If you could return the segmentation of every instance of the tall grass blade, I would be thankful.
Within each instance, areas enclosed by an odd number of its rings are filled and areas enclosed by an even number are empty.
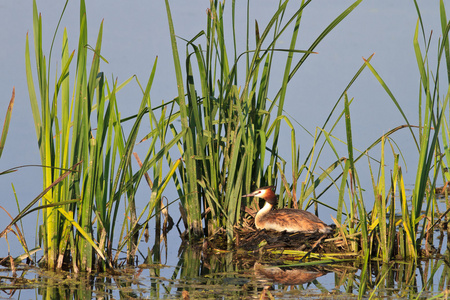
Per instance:
[[[3,150],[5,146],[6,138],[8,133],[10,121],[14,104],[15,98],[15,89],[13,86],[13,89],[11,99],[8,106],[5,118],[1,136],[0,141],[0,157],[1,157]]]

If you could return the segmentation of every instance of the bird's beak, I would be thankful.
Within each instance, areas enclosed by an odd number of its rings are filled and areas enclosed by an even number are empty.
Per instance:
[[[257,193],[255,192],[245,195],[241,196],[243,197],[250,197],[255,195]]]

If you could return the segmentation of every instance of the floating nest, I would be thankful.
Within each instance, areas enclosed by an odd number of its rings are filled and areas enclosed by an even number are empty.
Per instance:
[[[247,251],[278,249],[286,249],[302,251],[310,251],[314,249],[319,253],[341,252],[343,250],[338,247],[334,241],[327,241],[333,237],[333,233],[329,234],[317,233],[308,233],[296,232],[292,233],[286,232],[280,232],[269,230],[256,230],[252,228],[238,228],[235,230],[237,247]]]
[[[355,253],[350,251],[343,239],[335,236],[334,232],[328,234],[318,233],[305,233],[297,232],[293,233],[268,230],[258,230],[251,227],[236,227],[234,231],[235,240],[234,247],[240,254],[261,256],[263,254],[269,258],[273,255],[278,256],[281,254],[287,254],[297,256],[324,256],[331,254],[336,258],[348,258],[349,251],[354,257]],[[220,229],[213,235],[203,241],[203,251],[214,251],[231,250],[227,242],[227,237],[225,229]]]

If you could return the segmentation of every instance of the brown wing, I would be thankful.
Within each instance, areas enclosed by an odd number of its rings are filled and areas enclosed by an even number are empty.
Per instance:
[[[281,231],[285,230],[290,231],[294,231],[315,232],[320,230],[328,226],[324,223],[316,216],[306,211],[295,209],[282,209],[278,210],[274,210],[267,214],[264,219],[264,223],[267,224],[266,228]]]

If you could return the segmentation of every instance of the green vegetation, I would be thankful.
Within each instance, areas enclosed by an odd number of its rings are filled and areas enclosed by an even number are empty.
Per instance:
[[[8,132],[13,108],[15,99],[15,88],[13,88],[12,95],[7,110],[3,126],[0,141],[0,157],[2,155],[6,140]]]
[[[311,1],[303,1],[293,13],[286,10],[288,1],[282,2],[265,28],[261,32],[256,22],[254,40],[248,33],[245,53],[237,55],[236,42],[232,51],[227,51],[223,23],[224,4],[214,2],[208,12],[207,29],[186,42],[186,79],[182,77],[181,64],[168,1],[166,1],[178,87],[178,95],[177,102],[180,108],[182,128],[186,130],[182,152],[185,162],[179,173],[177,189],[187,214],[189,231],[195,235],[202,235],[202,225],[201,214],[210,209],[204,220],[208,235],[212,235],[220,228],[226,228],[229,243],[233,242],[233,228],[243,216],[241,208],[251,205],[241,200],[242,193],[260,186],[271,185],[284,177],[286,161],[278,155],[278,145],[281,123],[285,122],[291,129],[291,145],[292,149],[291,166],[294,171],[292,186],[284,180],[280,191],[281,205],[287,204],[297,206],[296,190],[298,180],[302,172],[306,172],[307,163],[300,165],[294,126],[283,113],[286,91],[288,83],[317,46],[361,1],[357,1],[334,20],[330,24],[316,39],[307,50],[297,50],[295,46],[301,27],[302,13]],[[288,54],[284,67],[285,72],[281,83],[273,100],[268,99],[272,68],[276,54]],[[307,185],[301,188],[300,205],[313,193],[316,182],[306,179]],[[286,49],[277,48],[276,44],[281,35],[290,31],[290,46]],[[327,176],[326,172],[321,172],[319,182]],[[233,17],[232,36],[236,35]],[[298,60],[294,60],[295,53],[302,54]],[[231,3],[231,10],[235,12],[235,3]],[[198,69],[198,74],[194,73],[192,69]],[[183,89],[185,81],[187,92]],[[249,19],[246,28],[250,28]],[[203,37],[203,42],[197,42]]]
[[[130,78],[123,83],[109,82],[101,70],[102,23],[99,29],[95,47],[88,46],[85,2],[80,1],[80,34],[77,51],[69,52],[69,40],[64,29],[61,51],[61,70],[51,72],[53,44],[47,59],[44,55],[42,40],[42,20],[33,1],[33,31],[36,66],[33,71],[28,37],[26,41],[26,66],[28,87],[43,170],[43,192],[14,219],[9,228],[31,211],[41,210],[43,223],[37,235],[43,240],[46,266],[50,269],[61,269],[65,260],[71,260],[70,269],[88,271],[117,266],[120,253],[126,248],[127,263],[132,264],[147,223],[154,216],[160,223],[162,193],[171,180],[178,192],[189,240],[208,239],[224,231],[228,249],[236,242],[235,230],[257,206],[241,195],[257,187],[278,184],[280,207],[307,208],[324,204],[321,198],[334,186],[340,197],[336,207],[336,239],[341,239],[361,269],[358,285],[360,298],[370,289],[374,295],[377,287],[371,276],[375,263],[382,265],[378,280],[392,278],[391,263],[401,260],[415,265],[418,259],[432,255],[433,230],[444,216],[439,211],[435,189],[439,181],[450,182],[450,151],[449,146],[450,48],[448,38],[450,26],[442,0],[440,6],[442,37],[438,42],[436,64],[430,58],[436,49],[425,32],[418,4],[415,0],[418,17],[413,43],[420,77],[420,88],[418,98],[419,124],[413,127],[385,81],[371,64],[372,57],[366,59],[345,88],[314,138],[302,162],[293,120],[283,111],[289,82],[323,39],[361,3],[357,0],[331,22],[307,49],[297,49],[296,45],[302,29],[302,16],[311,0],[299,2],[297,10],[287,10],[288,1],[282,1],[264,29],[255,24],[254,34],[248,18],[245,51],[239,54],[236,43],[235,2],[231,2],[232,21],[231,25],[232,41],[227,40],[224,25],[225,4],[211,0],[206,29],[189,40],[177,38],[169,3],[165,0],[178,89],[174,101],[157,106],[149,100],[157,63],[156,59],[145,87],[135,78],[142,93],[139,110],[134,117],[123,118],[118,110],[119,91],[134,79]],[[397,127],[382,135],[361,153],[353,147],[350,88],[363,71],[371,72],[393,102],[407,125]],[[416,180],[410,201],[406,191],[401,160],[401,149],[390,136],[402,129],[415,141],[419,155]],[[132,169],[131,157],[144,116],[149,116],[151,131],[145,138],[150,145],[138,171]],[[149,201],[141,212],[136,211],[135,195],[145,175],[152,191]],[[372,180],[373,198],[365,200],[358,167],[367,160]],[[281,126],[290,128],[291,158],[282,158],[279,153]],[[182,272],[197,272],[200,264],[197,254],[187,250],[183,254],[191,265],[183,267]],[[345,129],[346,154],[339,153],[334,132],[339,126]],[[281,61],[285,57],[283,78],[277,87],[273,82],[273,66]],[[325,170],[320,167],[321,156],[326,149],[335,154],[334,161]],[[124,120],[135,122],[126,135],[122,127]],[[287,48],[277,47],[280,37],[290,42]],[[155,243],[159,248],[160,227],[156,226]],[[339,260],[332,255],[325,255],[323,263]],[[179,54],[180,41],[185,44],[185,57]],[[175,147],[179,150],[181,159],[172,159]],[[392,170],[385,170],[388,159],[394,161]],[[449,212],[448,190],[444,187],[446,205]],[[305,256],[303,251],[283,254]],[[292,171],[291,181],[286,177],[287,169]],[[36,209],[31,207],[41,199],[41,203]],[[379,156],[372,155],[375,150],[380,152]],[[33,72],[37,75],[36,89]]]
[[[149,96],[155,69],[153,69],[142,97],[140,108],[128,137],[125,137],[122,129],[120,113],[117,108],[117,92],[126,84],[130,82],[132,78],[120,85],[116,81],[110,85],[100,69],[103,24],[100,25],[96,46],[92,49],[87,43],[87,26],[85,4],[82,0],[80,6],[80,35],[78,45],[74,86],[70,89],[70,68],[76,52],[70,53],[68,37],[64,29],[61,56],[61,70],[51,85],[50,74],[51,50],[49,55],[48,64],[43,52],[42,37],[42,21],[37,11],[36,2],[33,2],[33,22],[39,99],[35,92],[29,49],[28,36],[26,46],[26,58],[27,78],[38,143],[43,167],[44,188],[52,186],[54,182],[69,170],[67,178],[51,188],[42,197],[43,225],[39,233],[44,243],[45,261],[49,269],[62,268],[64,260],[71,257],[73,270],[91,271],[96,266],[103,268],[116,264],[121,250],[126,246],[128,262],[132,262],[139,243],[139,230],[146,225],[152,215],[170,176],[180,161],[175,162],[167,177],[163,177],[159,159],[181,138],[182,132],[166,144],[162,144],[160,149],[156,149],[156,140],[164,141],[163,136],[168,122],[163,114],[159,121],[150,111]],[[147,137],[153,140],[140,169],[134,173],[131,164],[131,157],[141,122],[146,113],[150,115],[150,121],[155,130]],[[135,195],[143,175],[151,169],[161,177],[153,182],[151,199],[142,212],[136,212]],[[117,221],[121,210],[125,211],[116,248],[117,254],[112,253]],[[88,51],[93,55],[92,63],[88,71]],[[94,250],[99,262],[94,261]]]

